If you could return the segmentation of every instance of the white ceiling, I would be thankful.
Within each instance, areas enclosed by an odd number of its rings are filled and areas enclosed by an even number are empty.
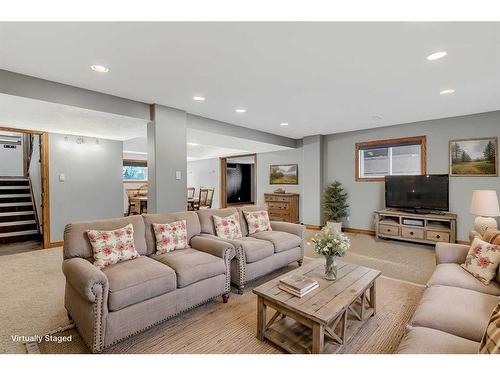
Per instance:
[[[4,23],[0,24],[0,68],[149,103],[158,103],[186,110],[191,113],[248,127],[297,138],[307,135],[330,133],[474,113],[500,109],[500,23],[423,23],[419,22],[397,23],[318,23],[199,23]],[[427,54],[441,50],[448,50],[448,56],[440,60],[426,61]],[[92,63],[109,66],[109,74],[99,74],[88,69]],[[439,90],[455,88],[455,95],[439,96]],[[204,102],[193,102],[193,95],[203,95],[208,99]],[[236,107],[245,107],[248,111],[244,114],[234,113]],[[289,127],[279,127],[280,122],[289,122]]]

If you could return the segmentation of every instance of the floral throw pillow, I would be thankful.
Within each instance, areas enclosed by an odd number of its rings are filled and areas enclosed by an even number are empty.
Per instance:
[[[226,217],[213,216],[214,224],[217,236],[223,239],[231,240],[242,237],[241,226],[240,228],[239,216],[237,212],[233,214]]]
[[[96,230],[87,230],[87,234],[93,249],[94,265],[101,269],[114,264],[124,261],[134,259],[139,257],[139,255],[135,248],[133,233],[134,233],[133,224],[129,224],[122,228],[110,231]]]
[[[270,231],[272,230],[268,214],[266,210],[261,210],[259,211],[253,211],[251,212],[243,211],[246,221],[247,221],[249,234],[252,234],[265,231]]]
[[[156,255],[164,254],[176,250],[189,248],[187,236],[187,224],[186,220],[181,220],[170,223],[164,224],[159,224],[153,223],[152,225],[155,233],[156,241]]]
[[[488,243],[477,238],[475,238],[468,253],[464,264],[460,265],[484,284],[487,285],[496,277],[496,273],[500,263],[500,246]]]

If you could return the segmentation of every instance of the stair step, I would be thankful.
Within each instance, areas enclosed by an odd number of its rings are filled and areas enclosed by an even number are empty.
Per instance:
[[[10,179],[0,178],[0,186],[29,186],[29,180],[27,179]]]
[[[0,238],[11,237],[21,236],[28,235],[39,234],[38,230],[28,230],[24,231],[12,232],[0,233]]]
[[[10,216],[33,215],[34,213],[34,211],[11,211],[9,212],[0,212],[0,217]]]
[[[0,198],[27,198],[32,196],[29,194],[0,194]]]
[[[7,203],[0,203],[0,207],[9,207],[26,206],[32,206],[32,203],[30,202],[11,202]]]
[[[18,221],[4,222],[0,222],[0,227],[7,226],[16,226],[23,225],[36,224],[36,221],[34,220],[24,220],[22,221]]]
[[[5,186],[0,186],[0,190],[25,190],[29,189],[29,186],[22,186],[12,185],[9,185]]]

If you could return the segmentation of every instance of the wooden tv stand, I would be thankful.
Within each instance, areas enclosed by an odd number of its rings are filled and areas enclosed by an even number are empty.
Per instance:
[[[395,239],[428,244],[434,244],[438,242],[443,242],[456,243],[456,225],[457,215],[448,212],[442,213],[431,213],[427,214],[411,213],[390,209],[375,211],[375,224],[376,238]]]

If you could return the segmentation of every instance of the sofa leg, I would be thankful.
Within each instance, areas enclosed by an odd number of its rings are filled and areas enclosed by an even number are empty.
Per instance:
[[[298,261],[298,265],[299,267],[302,266],[303,262],[303,260],[298,260],[297,263]]]
[[[222,295],[223,303],[227,303],[229,299],[229,293],[225,293]]]
[[[243,295],[244,291],[244,287],[243,285],[239,285],[237,286],[238,294]]]

